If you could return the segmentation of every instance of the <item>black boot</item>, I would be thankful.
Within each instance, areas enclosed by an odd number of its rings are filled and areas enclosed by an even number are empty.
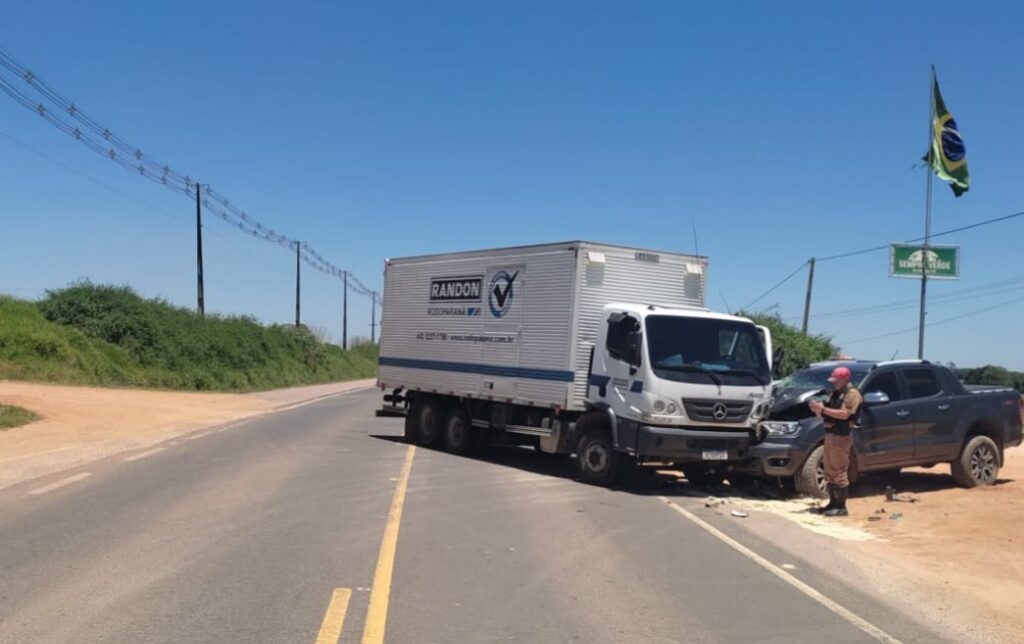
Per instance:
[[[812,507],[811,512],[821,514],[836,507],[836,500],[834,492],[836,488],[833,484],[826,484],[826,490],[829,497],[829,501],[827,505],[813,508]]]
[[[840,487],[832,486],[835,502],[834,506],[822,512],[823,515],[831,517],[840,516],[847,516],[848,512],[846,508],[846,501],[849,487]]]

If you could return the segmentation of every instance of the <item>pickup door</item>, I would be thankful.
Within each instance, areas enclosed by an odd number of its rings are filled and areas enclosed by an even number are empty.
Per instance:
[[[937,462],[954,458],[958,444],[955,437],[956,423],[956,411],[954,407],[957,401],[950,391],[944,391],[942,378],[935,367],[927,365],[904,366],[900,369],[906,388],[908,398],[906,402],[914,420],[914,460],[918,463],[925,464],[933,460]]]
[[[890,368],[872,372],[861,386],[862,393],[882,392],[888,396],[890,402],[863,408],[861,415],[861,427],[853,432],[858,468],[863,471],[878,469],[912,460],[914,456],[914,416],[905,394],[902,379],[896,369]]]

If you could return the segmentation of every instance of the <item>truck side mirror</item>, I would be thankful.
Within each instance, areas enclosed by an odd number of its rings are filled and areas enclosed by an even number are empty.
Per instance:
[[[639,367],[641,363],[642,353],[642,334],[638,331],[631,331],[627,337],[627,353],[628,363],[632,367]]]
[[[865,406],[878,406],[890,403],[890,398],[886,393],[879,391],[872,391],[863,396]]]
[[[780,376],[782,371],[782,365],[785,355],[784,349],[780,346],[774,352],[772,359],[772,374],[776,377]]]

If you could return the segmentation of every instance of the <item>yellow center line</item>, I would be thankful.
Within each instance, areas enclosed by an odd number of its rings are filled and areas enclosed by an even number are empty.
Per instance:
[[[333,592],[317,638],[314,644],[337,644],[341,633],[351,594],[351,588],[337,588]]]
[[[389,511],[377,561],[362,640],[362,644],[382,644],[384,639],[394,561],[401,518],[407,487],[416,447],[410,445],[406,452],[405,458]]]

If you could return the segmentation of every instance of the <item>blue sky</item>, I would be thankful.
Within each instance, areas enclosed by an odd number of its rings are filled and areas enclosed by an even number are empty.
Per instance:
[[[698,228],[700,251],[710,256],[709,306],[745,306],[807,259],[922,235],[925,174],[916,165],[927,143],[928,64],[936,64],[943,94],[965,137],[973,182],[970,193],[956,200],[946,185],[935,185],[934,231],[1024,210],[1024,134],[1018,119],[1024,96],[1024,9],[1011,3],[886,3],[476,2],[453,3],[214,3],[64,2],[8,3],[0,12],[0,44],[82,108],[142,149],[215,187],[260,220],[292,237],[306,240],[325,256],[378,289],[384,257],[580,238],[692,252],[691,220]],[[131,197],[109,191],[0,136],[0,290],[28,298],[81,277],[124,284],[186,306],[194,304],[194,233],[190,200],[142,180],[90,152],[0,94],[0,132]],[[992,362],[1024,370],[1024,344],[1019,339],[1024,267],[1016,268],[1024,225],[1024,218],[943,238],[963,246],[962,280],[933,284],[931,294],[954,296],[929,308],[935,322],[1001,305],[928,330],[927,356],[968,366]],[[916,333],[853,342],[916,326],[918,282],[888,278],[883,252],[818,265],[812,315],[906,300],[909,308],[852,316],[811,318],[811,330],[832,335],[856,357],[916,356]],[[293,256],[209,220],[206,244],[207,309],[285,323],[293,317]],[[339,332],[340,284],[307,271],[303,309],[307,323]],[[753,308],[771,307],[785,317],[800,316],[806,273],[800,273]],[[365,298],[352,297],[352,333],[369,335],[369,307]],[[1017,277],[1016,290],[984,291],[984,285]]]

